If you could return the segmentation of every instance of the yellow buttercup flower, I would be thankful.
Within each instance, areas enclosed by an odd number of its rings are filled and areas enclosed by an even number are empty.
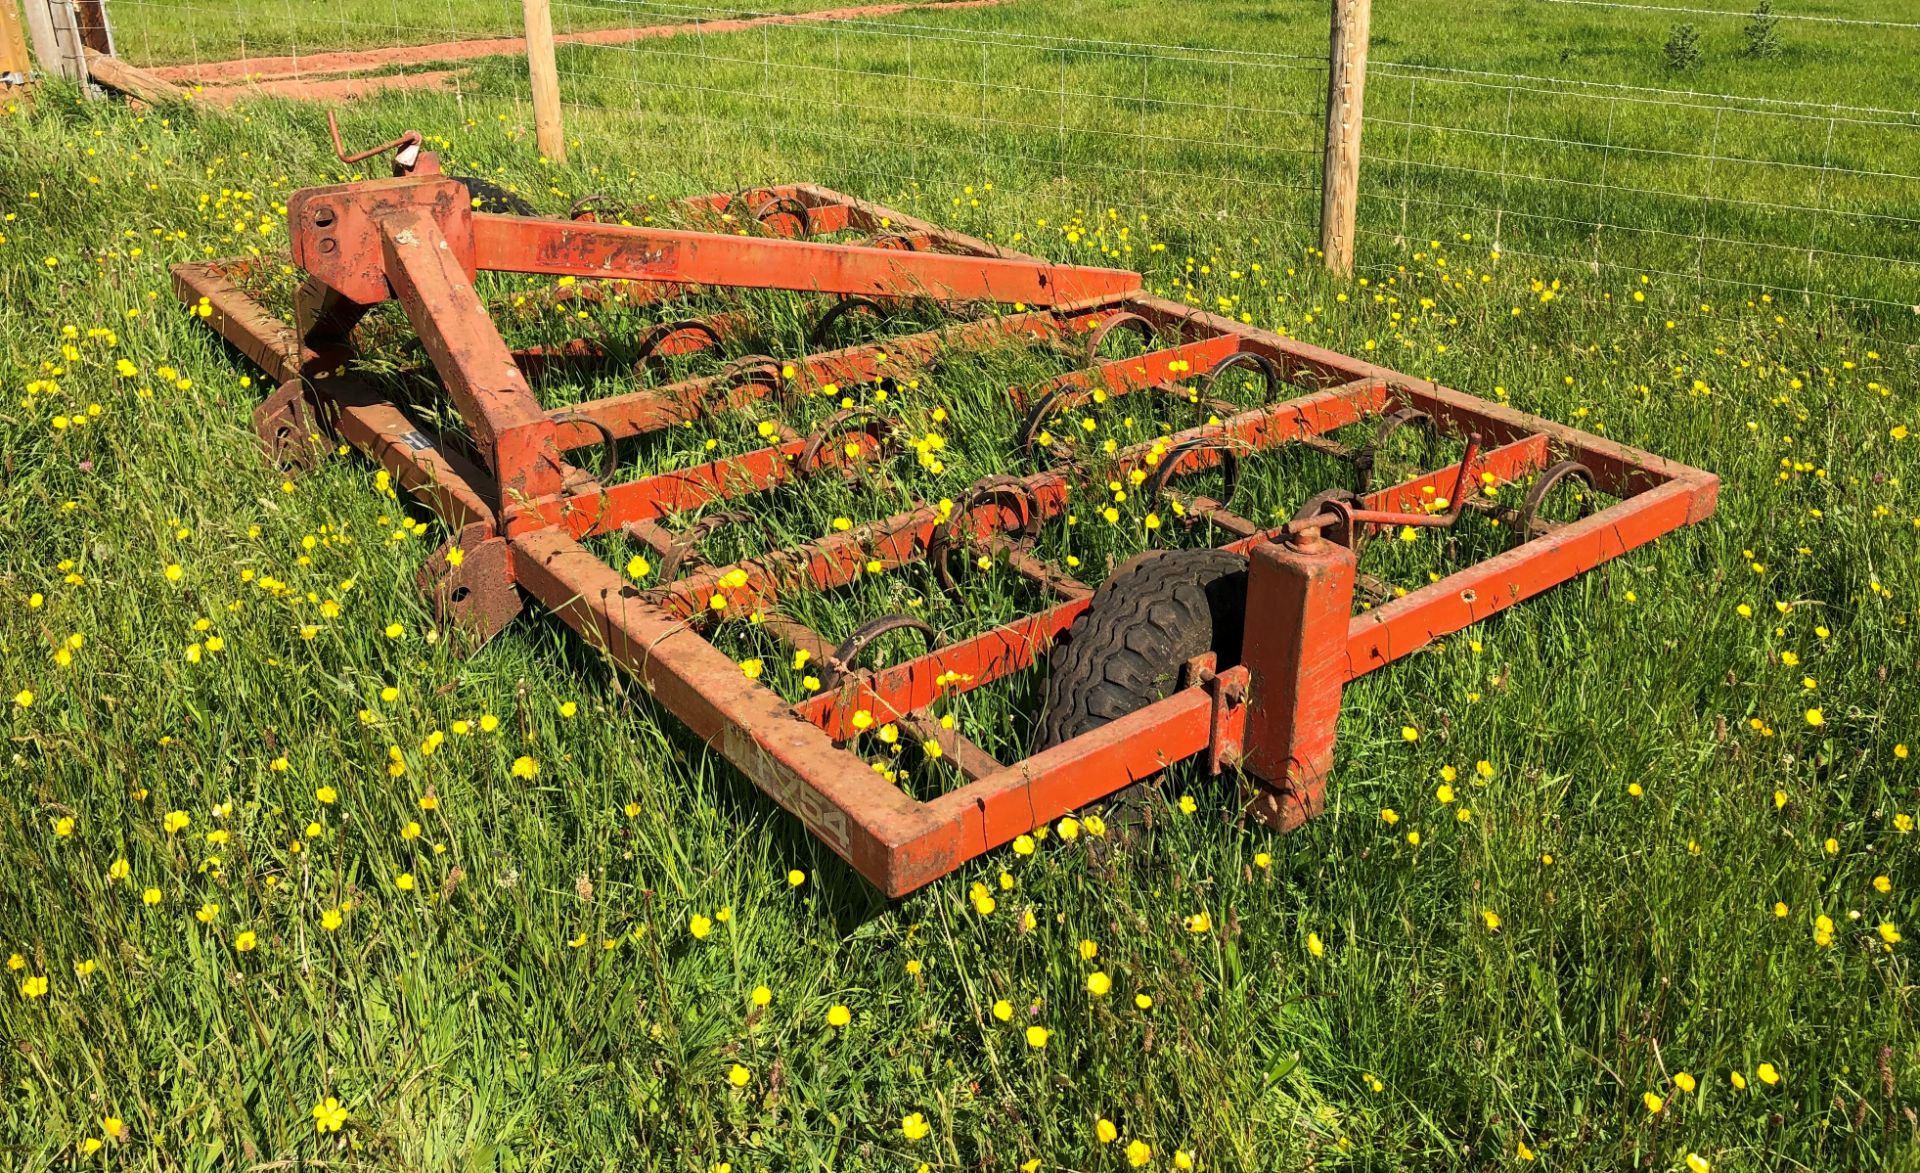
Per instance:
[[[330,1096],[315,1105],[311,1113],[318,1133],[338,1132],[345,1124],[350,1117],[348,1110],[334,1097]]]

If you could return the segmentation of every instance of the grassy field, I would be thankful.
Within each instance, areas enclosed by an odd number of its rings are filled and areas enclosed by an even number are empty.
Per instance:
[[[1692,280],[1704,295],[1768,286],[1912,307],[1920,268],[1920,115],[1904,97],[1920,86],[1920,30],[1895,0],[1862,0],[1800,14],[1894,26],[1780,21],[1770,56],[1749,52],[1746,17],[1510,0],[1408,0],[1375,14],[1361,230],[1391,245],[1473,231],[1512,259]],[[852,23],[799,35],[767,30],[564,51],[569,100],[611,118],[578,124],[588,150],[606,150],[639,128],[693,154],[677,170],[728,182],[756,163],[826,155],[864,176],[901,161],[904,179],[1042,162],[1073,178],[1073,199],[1157,215],[1194,203],[1286,227],[1316,214],[1326,21],[1320,4],[1157,5],[1109,0],[1071,0]],[[216,23],[201,10],[140,1],[117,9],[122,47],[138,60],[189,61],[324,47],[405,44],[513,32],[517,9],[498,0],[452,0],[424,11],[235,2]],[[581,0],[555,8],[561,32],[739,15],[741,7]],[[1682,21],[1698,29],[1695,65],[1672,69],[1664,46]],[[508,84],[518,64],[493,71],[493,93]],[[691,119],[707,123],[700,137],[684,134]]]
[[[1582,7],[1529,0],[1405,0],[1374,12],[1372,50],[1376,59],[1637,84],[1669,82],[1662,48],[1675,23],[1692,23],[1701,34],[1701,64],[1682,80],[1703,92],[1744,92],[1797,100],[1906,109],[1920,70],[1913,52],[1917,31],[1784,21],[1780,25],[1781,55],[1760,61],[1742,55],[1744,15],[1739,4],[1675,4],[1682,8],[1727,7],[1730,16]],[[217,4],[159,0],[116,0],[111,10],[121,53],[144,63],[213,61],[242,56],[515,35],[521,31],[521,6],[499,0],[434,0],[406,9],[376,0],[341,0],[325,5],[292,6],[268,0],[225,0]],[[1326,20],[1322,5],[1289,0],[1211,5],[1203,12],[1180,6],[1092,0],[1064,0],[1055,4],[1013,3],[967,17],[941,16],[939,25],[1206,51],[1295,54],[1325,60]],[[850,0],[789,0],[749,5],[685,3],[657,0],[555,0],[556,31],[675,23],[743,14],[858,6]],[[1900,0],[1831,0],[1792,5],[1794,13],[1912,24],[1915,17]]]
[[[1173,771],[1146,831],[996,852],[918,895],[890,905],[551,620],[530,617],[464,660],[433,627],[413,572],[445,535],[346,457],[290,482],[257,460],[248,421],[260,375],[172,303],[167,263],[285,247],[288,194],[339,177],[310,107],[132,112],[57,91],[0,110],[0,689],[8,746],[0,813],[2,1143],[16,1168],[715,1169],[1920,1169],[1920,1040],[1912,964],[1920,753],[1920,413],[1913,315],[1901,306],[1789,296],[1807,270],[1768,251],[1637,267],[1633,242],[1588,232],[1491,255],[1514,216],[1561,217],[1564,184],[1507,182],[1496,200],[1419,167],[1370,171],[1364,287],[1320,278],[1310,255],[1314,74],[1303,61],[992,37],[990,30],[1273,50],[1284,26],[1320,51],[1306,7],[1067,4],[942,17],[971,38],[819,28],[564,54],[573,163],[535,159],[520,62],[484,65],[462,93],[384,97],[347,113],[350,140],[425,130],[457,171],[514,183],[547,212],[599,191],[642,204],[765,179],[815,179],[1049,255],[1140,267],[1156,289],[1714,470],[1725,482],[1718,515],[1351,687],[1329,814],[1287,838],[1235,823],[1232,781]],[[1434,62],[1604,80],[1889,106],[1915,67],[1889,37],[1757,63],[1719,55],[1676,84],[1636,16],[1520,3],[1494,5]],[[1049,355],[1012,349],[942,366],[885,407],[946,445],[940,469],[904,460],[896,488],[776,501],[765,516],[777,535],[809,538],[1015,466],[1005,388],[1058,372]],[[796,607],[829,634],[879,610],[915,609],[951,638],[1023,604],[994,571],[961,603],[905,570]],[[1042,544],[1095,582],[1119,556],[1208,536],[1147,523],[1144,503],[1091,500]],[[964,731],[1005,756],[1029,744],[1037,679],[1022,678],[952,710]],[[1407,588],[1500,542],[1474,527],[1450,542],[1375,543],[1364,568]],[[1380,129],[1378,155],[1516,171],[1498,146],[1417,128]],[[1303,455],[1250,468],[1246,510],[1271,518],[1339,475]],[[1646,166],[1603,220],[1632,226],[1672,214],[1698,160]],[[659,468],[758,444],[755,415],[675,434],[640,457]],[[1908,249],[1891,220],[1821,214],[1844,254]],[[805,681],[738,619],[716,639],[794,697]],[[1910,132],[1842,140],[1856,169],[1913,175]],[[488,284],[516,340],[567,336],[583,324],[511,307],[527,284]],[[1833,205],[1897,218],[1903,187],[1891,179],[1828,188]],[[1117,402],[1085,418],[1123,441],[1181,423]],[[1831,280],[1900,295],[1885,264],[1831,260]],[[1439,51],[1440,26],[1381,10],[1383,37]],[[1754,169],[1754,201],[1804,204],[1794,171]],[[804,306],[760,298],[771,344],[791,348]],[[1802,248],[1811,218],[1746,221],[1741,232]],[[1672,109],[1623,107],[1641,140],[1686,129]],[[618,372],[542,385],[551,403],[621,385]],[[908,753],[892,763],[923,797],[952,780]],[[1826,124],[1768,145],[1820,153]],[[1572,101],[1538,117],[1607,117]]]

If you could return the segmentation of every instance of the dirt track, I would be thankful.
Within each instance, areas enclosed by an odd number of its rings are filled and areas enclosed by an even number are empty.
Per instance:
[[[242,100],[267,96],[306,101],[342,102],[355,100],[383,92],[418,90],[452,90],[471,71],[458,69],[351,77],[283,78],[243,84],[207,86],[195,100],[224,108]]]
[[[450,88],[465,71],[452,70],[382,75],[379,70],[525,54],[525,39],[508,37],[317,53],[309,55],[248,58],[219,62],[153,67],[147,72],[171,82],[205,86],[200,98],[222,106],[252,96],[277,96],[309,100],[350,99],[389,89]],[[891,3],[747,18],[597,30],[559,35],[555,41],[564,44],[613,45],[692,34],[702,35],[743,31],[762,26],[831,22],[894,15],[907,11],[961,9],[996,6],[1008,0],[939,0],[929,3]]]

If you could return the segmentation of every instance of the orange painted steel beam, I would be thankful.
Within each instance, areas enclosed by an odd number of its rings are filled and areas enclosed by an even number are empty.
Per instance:
[[[473,522],[494,524],[492,501],[499,493],[490,475],[459,455],[441,451],[437,438],[422,430],[405,410],[373,393],[363,381],[348,376],[311,380],[309,387],[320,418],[348,442],[370,455],[456,531]],[[280,320],[242,290],[219,263],[181,263],[171,269],[177,296],[187,305],[207,304],[206,323],[264,370],[278,384],[297,378],[317,355],[304,348],[298,330]]]
[[[1179,762],[1207,751],[1212,739],[1212,699],[1205,688],[1190,687],[1099,728],[1010,765],[995,774],[944,794],[925,805],[935,828],[901,847],[895,873],[915,887],[928,883],[965,862],[1061,816],[1153,776]]]
[[[796,706],[796,713],[840,739],[854,735],[853,715],[864,710],[880,721],[895,720],[923,709],[942,696],[960,695],[1033,666],[1087,607],[1085,599],[1061,604],[862,677],[851,678],[837,690],[816,696]],[[961,678],[942,684],[948,673],[956,673]]]
[[[491,530],[498,524],[493,502],[499,499],[499,490],[491,475],[460,454],[442,449],[438,437],[426,431],[401,407],[378,397],[355,378],[331,380],[328,389],[329,400],[338,417],[333,426],[341,438],[363,452],[388,471],[400,488],[416,496],[456,533],[471,524],[483,524]]]
[[[579,634],[643,683],[655,699],[722,754],[774,801],[801,819],[816,836],[890,897],[905,895],[1040,823],[1084,805],[1206,749],[1211,742],[1211,699],[1204,688],[1189,688],[1099,730],[1009,766],[924,804],[911,798],[819,728],[791,714],[771,689],[745,678],[731,660],[592,554],[556,529],[526,531],[510,538],[517,581]]]
[[[1717,498],[1718,478],[1711,473],[1541,417],[1295,339],[1282,338],[1237,321],[1147,294],[1130,299],[1129,308],[1163,324],[1179,324],[1240,337],[1249,349],[1307,368],[1378,379],[1389,385],[1399,406],[1415,406],[1465,430],[1478,430],[1490,441],[1504,441],[1535,434],[1545,436],[1563,455],[1587,465],[1596,476],[1595,487],[1611,496],[1627,497],[1676,479],[1696,486],[1689,524],[1711,516]]]
[[[1037,260],[953,255],[770,238],[505,216],[474,217],[474,255],[477,268],[494,271],[668,282],[699,286],[794,290],[820,293],[1053,305],[1128,294],[1140,288],[1141,278],[1131,271],[1053,264]]]
[[[201,320],[260,367],[276,386],[298,375],[302,367],[302,341],[298,331],[278,318],[244,292],[233,280],[230,271],[251,268],[249,261],[193,262],[174,265],[170,270],[177,299],[192,308],[204,303],[209,311]]]
[[[388,277],[429,356],[499,481],[508,528],[537,501],[558,494],[565,466],[555,439],[556,426],[535,398],[513,356],[490,319],[456,253],[433,217],[408,209],[380,216],[378,223]]]
[[[1196,377],[1217,362],[1239,350],[1238,341],[1230,338],[1213,337],[1190,341],[1129,358],[1102,362],[1090,369],[1070,372],[1033,387],[1021,389],[1016,405],[1023,408],[1054,392],[1079,388],[1090,394],[1097,389],[1117,398],[1153,386]]]
[[[766,491],[790,479],[790,464],[805,444],[788,443],[575,496],[542,506],[548,524],[565,524],[576,537],[609,532],[627,523],[695,509],[708,503]],[[1249,411],[1225,421],[1174,434],[1170,447],[1190,439],[1216,436],[1223,442],[1258,449],[1346,425],[1384,402],[1384,388],[1364,382]],[[1109,387],[1117,394],[1174,377],[1173,365],[1233,352],[1221,343],[1196,342],[1128,359],[1113,360],[1064,378],[1078,379],[1076,385]],[[820,356],[821,370],[877,369],[876,354],[893,354],[877,345]],[[1116,455],[1112,466],[1120,475],[1146,463],[1156,446],[1147,441]],[[1218,452],[1198,451],[1185,458],[1194,469],[1209,467],[1220,459]],[[1013,323],[1015,333],[1043,333],[1029,318]],[[576,405],[566,411],[591,416],[591,405]],[[1043,479],[1041,492],[1054,495],[1058,487]],[[655,396],[650,410],[667,411]],[[630,421],[639,413],[623,409],[623,418]],[[626,396],[627,404],[638,404],[637,397]],[[915,337],[926,339],[941,331]]]
[[[1345,676],[1342,653],[1353,604],[1357,562],[1354,552],[1314,533],[1282,542],[1260,542],[1250,549],[1246,602],[1248,618],[1242,652],[1252,699],[1245,736],[1244,767],[1251,779],[1248,812],[1280,830],[1292,830],[1320,812],[1332,768],[1336,729]]]
[[[832,741],[824,731],[791,715],[777,693],[740,673],[739,666],[678,618],[649,603],[638,588],[556,527],[521,532],[510,537],[516,581],[579,634],[640,681],[655,699],[730,761],[779,804],[800,818],[819,839],[892,896],[914,887],[900,880],[899,847],[925,834],[932,820],[922,806]]]
[[[1424,647],[1433,640],[1479,622],[1688,523],[1702,506],[1700,497],[1711,490],[1689,480],[1676,479],[1446,577],[1353,619],[1347,645],[1347,674],[1350,679]]]
[[[854,462],[840,446],[830,446],[821,452],[821,469],[802,471],[796,467],[809,443],[804,437],[681,470],[657,474],[604,489],[543,503],[540,508],[542,521],[565,528],[576,538],[613,532],[630,523],[653,520],[670,513],[687,512],[713,502],[765,492],[804,477],[844,469]],[[847,432],[845,442],[861,448],[861,460],[871,455],[879,441],[868,431]]]
[[[1359,419],[1385,401],[1384,386],[1367,380],[1250,411],[1222,422],[1174,434],[1168,443],[1144,441],[1115,454],[1103,468],[1102,481],[1151,464],[1156,448],[1165,453],[1192,439],[1207,439],[1253,451],[1333,430]],[[694,508],[712,501],[763,491],[784,480],[776,454],[785,454],[788,445],[619,486],[604,495],[607,505],[596,506],[597,494],[573,499],[571,517],[596,519],[589,532],[606,532],[627,522]],[[884,546],[879,555],[888,566],[915,559],[924,552],[936,524],[931,510],[897,517],[870,527],[880,538],[845,533],[787,554],[781,565],[808,567],[815,589],[829,589],[850,582],[869,555],[864,551],[877,540]],[[727,596],[730,606],[759,607],[772,605],[776,580],[765,561],[754,560],[736,567],[747,575],[746,582],[728,588],[719,581],[735,567],[722,568],[668,588],[675,606],[689,614],[698,612],[715,591]],[[1021,478],[1045,521],[1064,512],[1073,482],[1062,472],[1045,472]],[[1199,449],[1181,458],[1182,473],[1214,467],[1223,457],[1218,449]],[[1130,358],[1109,365],[1122,366],[1138,361]],[[730,476],[723,469],[742,469]]]
[[[1040,341],[1070,336],[1100,314],[1097,310],[1058,315],[1052,312],[1025,312],[959,323],[882,342],[842,348],[788,361],[795,370],[791,391],[804,394],[828,385],[853,387],[888,376],[901,376],[950,347],[975,346],[1016,338]],[[697,405],[714,392],[726,390],[721,376],[708,376],[569,406],[564,411],[597,421],[619,440],[678,423],[696,413]],[[572,423],[569,448],[598,441],[598,430]],[[745,390],[750,399],[765,399],[770,389],[750,382]],[[743,403],[737,394],[727,401],[733,407]]]

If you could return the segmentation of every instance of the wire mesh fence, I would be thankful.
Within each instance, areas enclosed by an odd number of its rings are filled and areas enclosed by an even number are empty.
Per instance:
[[[897,189],[942,180],[991,178],[1069,207],[1224,225],[1298,243],[1311,239],[1317,212],[1326,61],[1321,55],[1207,50],[943,27],[923,19],[851,19],[809,29],[774,26],[575,51],[563,63],[568,99],[590,117],[616,111],[654,119],[691,119],[703,128],[693,168],[706,183],[744,185],[780,177],[757,166],[813,169],[852,187]],[[1702,299],[1761,290],[1912,312],[1920,284],[1920,112],[1833,105],[1374,60],[1370,73],[1361,192],[1361,264],[1392,264],[1429,239],[1471,237],[1507,257],[1557,273],[1630,274],[1694,282]],[[723,9],[641,3],[621,7],[701,25]],[[568,22],[590,21],[606,4],[576,0],[560,6]]]
[[[852,9],[802,2],[773,7],[618,0],[555,0],[562,89],[576,162],[686,193],[804,178],[936,213],[956,227],[983,234],[1047,231],[1039,251],[1093,247],[1124,254],[1124,237],[1075,230],[1091,218],[1156,221],[1158,237],[1195,243],[1253,237],[1302,260],[1316,238],[1327,70],[1323,26],[1301,17],[1284,39],[1289,52],[1054,34],[1032,6],[971,3]],[[1396,266],[1432,241],[1467,239],[1538,275],[1693,283],[1702,299],[1760,293],[1815,299],[1887,319],[1914,319],[1920,287],[1920,110],[1735,94],[1480,69],[1475,61],[1412,61],[1377,34],[1368,87],[1359,205],[1360,267]],[[122,52],[169,65],[180,78],[213,71],[222,54],[260,64],[251,85],[287,78],[377,82],[380,71],[410,73],[420,88],[453,89],[462,101],[524,110],[525,66],[517,60],[518,0],[432,0],[414,7],[237,5],[222,27],[164,0],[115,0]],[[328,58],[333,50],[384,45],[387,56]],[[1875,35],[1911,37],[1892,21]]]
[[[1178,53],[1146,45],[932,24],[923,12],[904,19],[852,18],[816,26],[762,25],[744,33],[709,33],[704,9],[647,4],[640,10],[687,15],[696,30],[685,36],[567,54],[561,65],[571,127],[610,119],[668,143],[690,125],[700,129],[685,165],[700,186],[745,186],[803,175],[877,196],[906,199],[938,189],[966,229],[992,230],[964,189],[995,184],[997,208],[1024,202],[1032,212],[1181,220],[1192,226],[1229,223],[1240,236],[1251,228],[1311,235],[1318,198],[1318,131],[1325,64],[1317,57],[1211,51]],[[599,10],[595,3],[562,3],[555,18]]]
[[[1505,255],[1690,280],[1706,292],[1728,287],[1843,299],[1903,309],[1913,305],[1920,278],[1920,114],[1702,94],[1376,62],[1368,123],[1370,175],[1362,190],[1364,232],[1403,239],[1455,231],[1483,231]]]
[[[1726,7],[1706,7],[1633,2],[1626,0],[1544,0],[1545,3],[1608,10],[1640,16],[1659,14],[1669,16],[1703,16],[1721,19],[1753,20],[1755,15],[1753,9]],[[1920,30],[1920,22],[1843,16],[1816,13],[1776,12],[1769,10],[1763,16],[1768,20],[1862,28]]]

